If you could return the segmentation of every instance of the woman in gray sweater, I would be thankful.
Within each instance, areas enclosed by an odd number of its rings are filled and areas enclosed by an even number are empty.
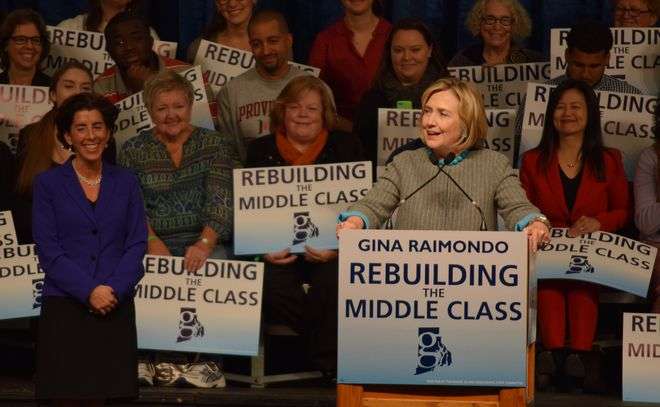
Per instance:
[[[549,240],[549,222],[528,200],[517,175],[504,155],[481,147],[486,136],[487,128],[482,98],[480,94],[466,83],[452,78],[445,78],[434,83],[422,95],[421,137],[426,147],[399,153],[387,167],[384,174],[365,197],[340,215],[340,222],[336,230],[348,229],[379,228],[398,209],[395,228],[410,230],[497,230],[497,213],[502,216],[508,230],[524,231],[528,235],[531,249]]]

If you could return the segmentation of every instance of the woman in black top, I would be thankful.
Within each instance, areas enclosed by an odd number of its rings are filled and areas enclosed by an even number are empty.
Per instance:
[[[0,63],[3,71],[0,75],[0,84],[43,86],[49,86],[52,79],[41,71],[40,65],[49,53],[50,45],[44,21],[38,13],[28,9],[17,9],[8,15],[0,27]]]

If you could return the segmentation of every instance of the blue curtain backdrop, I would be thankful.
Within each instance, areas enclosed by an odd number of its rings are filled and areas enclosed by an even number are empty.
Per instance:
[[[443,47],[444,54],[449,57],[457,50],[468,45],[475,40],[464,27],[465,18],[475,0],[385,0],[385,17],[394,22],[403,17],[420,17],[432,28]],[[183,56],[188,45],[209,21],[214,12],[214,0],[145,0],[145,9],[150,22],[163,40],[179,41],[179,57]],[[577,19],[588,17],[599,19],[606,22],[610,21],[611,0],[520,0],[532,16],[534,29],[527,46],[548,54],[550,28],[570,26]],[[259,0],[258,7],[280,10],[288,17],[294,37],[294,53],[297,61],[305,62],[316,33],[341,17],[342,11],[339,0]],[[76,15],[85,10],[88,0],[0,0],[0,10],[7,12],[16,8],[29,7],[40,12],[48,24],[56,24],[62,20]]]

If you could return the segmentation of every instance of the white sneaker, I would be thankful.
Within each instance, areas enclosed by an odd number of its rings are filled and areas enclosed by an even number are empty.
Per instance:
[[[155,370],[153,365],[149,362],[138,362],[138,380],[140,385],[144,385],[153,386],[154,382]]]
[[[191,363],[181,376],[187,383],[193,386],[201,388],[222,388],[226,387],[226,381],[224,376],[217,364],[209,361],[210,362],[203,362]]]

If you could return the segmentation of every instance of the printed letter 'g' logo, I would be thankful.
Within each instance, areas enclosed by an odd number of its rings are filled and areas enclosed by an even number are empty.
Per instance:
[[[177,342],[187,341],[194,337],[200,337],[204,336],[204,327],[199,321],[195,308],[181,307],[180,312],[179,331],[178,333]]]
[[[571,257],[568,270],[567,269],[566,274],[592,273],[594,273],[594,267],[589,264],[587,256],[579,255],[573,255]]]
[[[452,363],[452,357],[451,353],[443,343],[439,332],[439,328],[418,328],[418,351],[416,375],[428,372],[433,370],[438,366],[450,366]]]
[[[309,212],[295,212],[293,215],[293,223],[294,221],[293,230],[294,237],[293,240],[293,245],[299,244],[304,242],[311,238],[319,236],[319,230],[317,226],[312,222],[310,217]]]

